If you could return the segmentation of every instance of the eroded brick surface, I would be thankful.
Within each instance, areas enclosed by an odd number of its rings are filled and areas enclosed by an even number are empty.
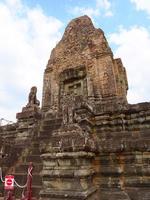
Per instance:
[[[2,153],[1,165],[6,173],[13,173],[23,185],[29,161],[33,161],[35,166],[33,180],[33,195],[39,199],[44,200],[78,199],[97,200],[150,200],[150,194],[150,103],[141,103],[132,105],[128,104],[126,97],[128,88],[128,84],[125,69],[120,58],[115,59],[102,30],[94,27],[90,18],[86,16],[82,16],[73,20],[69,23],[61,40],[52,51],[44,75],[43,94],[41,110],[39,107],[39,102],[36,98],[36,90],[31,89],[28,103],[17,116],[18,120],[16,124],[8,125],[0,128],[1,151]],[[15,195],[19,197],[20,193],[16,188]]]

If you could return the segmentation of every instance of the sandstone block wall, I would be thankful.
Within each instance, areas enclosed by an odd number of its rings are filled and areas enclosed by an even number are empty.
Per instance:
[[[83,16],[73,20],[69,23],[61,40],[52,51],[51,55],[44,73],[43,93],[41,110],[39,107],[39,102],[36,98],[36,86],[32,87],[29,96],[29,102],[17,116],[17,123],[0,128],[1,165],[6,173],[14,173],[23,184],[27,167],[30,161],[34,162],[35,170],[33,177],[33,196],[41,200],[105,200],[150,200],[150,103],[141,103],[133,105],[128,104],[126,97],[128,88],[128,83],[125,68],[120,58],[115,59],[102,30],[94,27],[91,20],[88,16]],[[19,198],[20,192],[16,188],[15,193]],[[12,142],[7,143],[8,140]]]
[[[128,87],[125,69],[122,64],[121,59],[114,59],[112,52],[109,46],[102,30],[94,27],[89,17],[83,15],[83,17],[72,20],[66,28],[65,32],[61,40],[52,51],[51,55],[46,68],[44,76],[43,97],[42,104],[42,108],[47,110],[52,106],[58,107],[60,95],[60,79],[59,77],[62,72],[67,69],[73,69],[77,68],[81,66],[85,68],[87,85],[92,88],[90,94],[88,92],[88,96],[98,97],[100,99],[104,99],[110,97],[122,97],[126,102],[126,95]],[[87,96],[84,93],[83,96]]]

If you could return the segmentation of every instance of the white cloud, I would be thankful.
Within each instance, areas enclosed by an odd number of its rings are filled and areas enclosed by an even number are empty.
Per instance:
[[[108,0],[96,0],[96,7],[99,9],[104,10],[104,15],[110,17],[108,16],[113,16],[112,9],[111,11],[112,7],[111,2]]]
[[[22,4],[20,0],[5,0],[6,5],[10,8],[12,8],[16,11],[21,9],[23,5]]]
[[[60,29],[62,26],[62,22],[55,18],[54,17],[46,16],[43,11],[40,7],[30,8],[24,5],[21,0],[6,0],[0,3],[0,25],[1,29],[0,34],[0,119],[4,116],[14,121],[16,112],[21,111],[21,107],[27,103],[26,100],[31,86],[36,85],[38,88],[38,92],[41,99],[42,82],[44,70],[50,54],[51,49],[55,46],[56,42],[60,39]]]
[[[118,46],[115,52],[115,57],[121,57],[123,61],[124,66],[126,67],[128,78],[129,85],[128,98],[129,103],[134,103],[146,101],[150,101],[150,86],[149,82],[150,66],[150,58],[149,54],[150,50],[150,34],[146,28],[140,27],[133,27],[128,30],[122,28],[117,32],[110,35],[109,41],[113,44],[119,45]]]
[[[150,0],[130,0],[131,2],[135,4],[137,10],[141,10],[146,11],[150,16]]]
[[[75,15],[88,15],[89,17],[98,16],[100,15],[98,14],[100,14],[98,9],[95,9],[87,7],[79,7],[77,6],[73,8],[71,12]]]
[[[92,18],[94,17],[101,16],[108,17],[113,16],[112,7],[112,6],[109,0],[95,0],[95,6],[93,7],[81,7],[77,6],[71,9],[70,12],[71,13],[74,15],[78,16],[81,15],[87,15]]]

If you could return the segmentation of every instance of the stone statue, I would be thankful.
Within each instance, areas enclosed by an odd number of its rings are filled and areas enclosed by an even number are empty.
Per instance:
[[[88,97],[93,97],[94,95],[93,81],[92,80],[90,77],[87,77],[87,87]]]
[[[64,94],[62,107],[63,119],[63,123],[64,125],[68,124],[72,124],[73,123],[74,113],[74,99],[73,95],[65,94]]]
[[[35,105],[39,106],[40,104],[39,99],[38,101],[36,95],[37,91],[37,87],[33,86],[30,91],[28,98],[28,102],[27,107],[34,106]]]

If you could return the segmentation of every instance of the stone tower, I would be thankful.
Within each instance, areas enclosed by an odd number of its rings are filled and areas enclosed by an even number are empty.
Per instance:
[[[42,107],[43,118],[41,136],[46,138],[45,142],[42,142],[41,147],[43,167],[42,173],[43,187],[40,193],[41,199],[45,200],[50,199],[58,200],[62,199],[66,200],[70,199],[103,200],[109,199],[116,200],[127,200],[134,199],[136,193],[138,190],[138,200],[142,198],[146,200],[149,193],[147,186],[149,179],[147,164],[149,140],[145,140],[145,136],[143,136],[143,129],[146,134],[150,127],[148,124],[148,117],[150,113],[150,104],[145,104],[129,105],[126,98],[127,95],[128,85],[125,69],[120,58],[115,59],[102,30],[94,27],[91,20],[88,16],[82,16],[71,21],[67,27],[61,40],[52,51],[44,75]],[[142,193],[140,187],[143,187],[146,195]],[[145,159],[141,159],[144,155]]]
[[[23,184],[28,164],[30,161],[34,162],[33,185],[33,197],[42,200],[150,200],[150,194],[150,103],[148,102],[130,105],[126,98],[128,87],[126,72],[120,58],[114,59],[113,54],[101,29],[96,29],[88,16],[82,16],[71,21],[67,27],[61,40],[52,51],[44,75],[42,107],[39,107],[39,102],[36,97],[37,90],[35,86],[31,88],[27,104],[17,116],[17,123],[0,127],[0,141],[1,157],[0,161],[4,172],[9,173],[13,173],[18,181]],[[15,192],[16,197],[20,198],[20,191],[16,188]],[[2,183],[0,183],[0,197],[4,194],[2,187]]]
[[[64,94],[74,94],[75,96],[82,95],[86,100],[91,101],[99,101],[99,103],[103,103],[109,100],[122,103],[127,103],[126,97],[128,86],[125,69],[122,64],[121,59],[114,59],[113,54],[101,29],[96,29],[93,25],[91,19],[87,16],[83,16],[72,20],[66,28],[65,32],[61,40],[52,51],[51,55],[46,68],[44,76],[44,82],[43,93],[42,108],[44,112],[53,107],[59,110],[61,106],[61,101]]]

